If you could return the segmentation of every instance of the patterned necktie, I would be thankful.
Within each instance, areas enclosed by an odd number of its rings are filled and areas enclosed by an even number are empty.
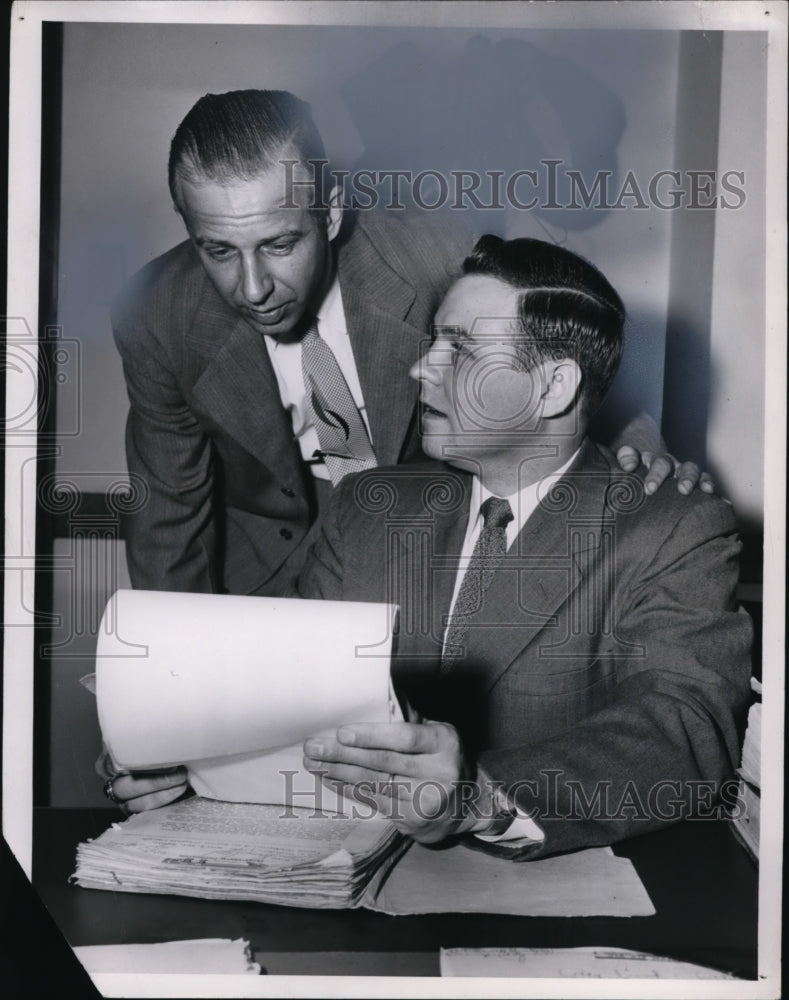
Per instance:
[[[440,671],[444,673],[450,669],[454,661],[463,651],[463,641],[469,626],[470,619],[481,607],[484,595],[498,566],[507,550],[506,525],[514,518],[509,502],[505,499],[491,496],[480,507],[484,523],[461,584],[446,633]]]
[[[376,467],[377,463],[364,422],[332,350],[318,333],[317,327],[314,323],[302,341],[302,370],[308,407],[318,436],[320,447],[332,484],[337,485],[346,474]]]

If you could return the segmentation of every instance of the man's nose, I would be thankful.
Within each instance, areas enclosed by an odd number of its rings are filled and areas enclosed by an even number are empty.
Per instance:
[[[418,381],[425,381],[436,385],[440,384],[449,361],[449,352],[445,349],[441,349],[434,342],[426,349],[418,360],[411,368],[409,372],[410,377]]]
[[[265,262],[260,259],[258,255],[251,255],[242,257],[242,293],[246,301],[254,305],[264,303],[271,293],[274,286],[274,281],[266,266]]]

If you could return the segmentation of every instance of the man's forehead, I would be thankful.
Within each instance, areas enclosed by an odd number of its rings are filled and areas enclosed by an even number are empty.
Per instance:
[[[241,176],[229,174],[213,177],[197,173],[181,178],[182,197],[188,210],[208,214],[245,215],[259,213],[298,213],[309,207],[314,197],[310,184],[311,175],[299,164],[289,166],[283,162],[277,162],[254,173]]]
[[[437,333],[454,331],[458,335],[477,340],[498,339],[512,335],[518,328],[519,306],[522,292],[510,284],[490,275],[473,274],[462,277],[450,289],[436,312],[434,326]]]

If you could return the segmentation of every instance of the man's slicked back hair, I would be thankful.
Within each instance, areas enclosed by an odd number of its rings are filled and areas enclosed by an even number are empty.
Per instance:
[[[200,177],[219,182],[231,179],[249,179],[275,166],[282,158],[299,160],[316,179],[314,207],[321,207],[321,180],[325,151],[321,137],[313,121],[310,106],[287,91],[265,90],[243,90],[217,94],[208,94],[199,99],[179,125],[171,143],[168,170],[168,181],[174,204],[183,211],[178,182],[181,178]]]
[[[581,392],[586,413],[590,417],[599,406],[613,380],[620,362],[624,343],[625,309],[619,296],[601,272],[589,262],[564,248],[536,239],[522,238],[506,241],[490,234],[480,238],[464,264],[464,273],[490,275],[508,283],[523,292],[520,301],[521,355],[526,368],[546,360],[570,357],[577,362],[582,374]]]

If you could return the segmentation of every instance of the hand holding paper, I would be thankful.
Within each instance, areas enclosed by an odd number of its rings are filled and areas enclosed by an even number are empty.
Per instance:
[[[447,723],[426,721],[422,724],[406,723],[345,725],[338,730],[335,738],[309,738],[304,745],[304,765],[308,770],[327,773],[328,777],[356,787],[357,793],[374,797],[381,814],[388,817],[398,829],[423,843],[435,843],[449,836],[485,829],[486,820],[469,807],[471,800],[480,794],[473,769],[465,760],[457,731]]]
[[[129,813],[136,813],[165,806],[179,799],[189,788],[186,767],[181,766],[159,772],[122,773],[112,779],[112,790],[114,799],[119,801],[122,809]]]

